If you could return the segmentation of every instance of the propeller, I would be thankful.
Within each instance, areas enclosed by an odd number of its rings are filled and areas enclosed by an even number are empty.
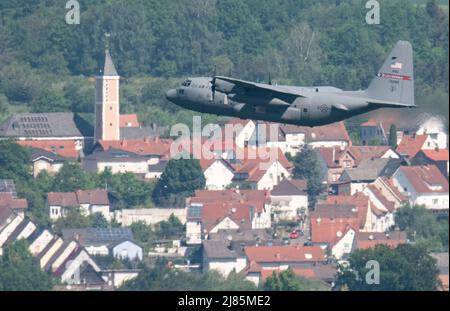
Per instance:
[[[212,100],[213,102],[215,98],[216,86],[216,82],[217,68],[215,64],[214,68],[214,72],[212,80],[212,84],[211,88],[212,92]]]

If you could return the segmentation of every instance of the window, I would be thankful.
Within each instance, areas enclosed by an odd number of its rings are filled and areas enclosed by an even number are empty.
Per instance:
[[[439,201],[437,200],[439,199],[433,199],[432,201],[434,205],[437,205]]]
[[[305,107],[303,110],[304,113],[307,113],[308,111],[307,107],[306,109]]]

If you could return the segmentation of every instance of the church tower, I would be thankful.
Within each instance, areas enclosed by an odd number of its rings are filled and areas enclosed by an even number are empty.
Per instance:
[[[101,75],[96,77],[95,84],[96,93],[95,98],[95,143],[100,140],[115,141],[120,140],[119,117],[120,110],[119,103],[119,79],[120,79],[113,62],[108,49],[105,49],[105,58],[104,69]]]

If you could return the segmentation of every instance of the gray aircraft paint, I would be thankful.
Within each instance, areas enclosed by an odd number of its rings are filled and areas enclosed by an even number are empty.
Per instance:
[[[184,81],[179,88],[170,90],[166,94],[167,99],[184,108],[204,113],[290,124],[306,126],[318,126],[333,123],[357,115],[381,108],[396,108],[415,107],[414,98],[413,53],[411,43],[404,41],[399,41],[395,46],[367,89],[358,91],[345,91],[331,86],[309,87],[281,86],[257,83],[221,76],[192,78]]]

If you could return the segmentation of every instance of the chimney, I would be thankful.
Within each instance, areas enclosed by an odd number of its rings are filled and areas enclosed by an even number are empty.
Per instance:
[[[120,144],[122,147],[127,147],[127,141],[124,139],[123,139]]]
[[[332,147],[332,162],[335,163],[336,163],[336,154],[335,147]]]

